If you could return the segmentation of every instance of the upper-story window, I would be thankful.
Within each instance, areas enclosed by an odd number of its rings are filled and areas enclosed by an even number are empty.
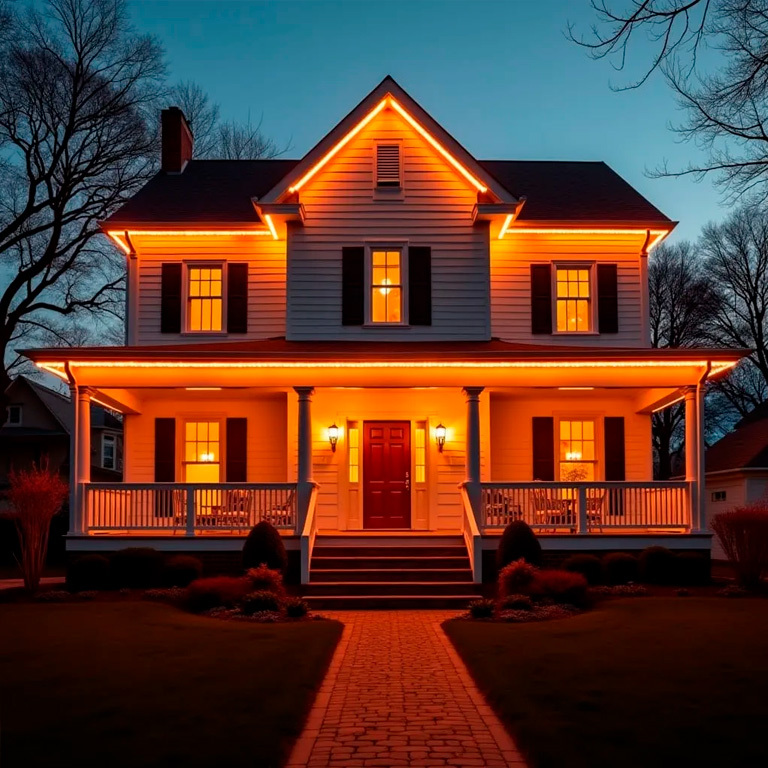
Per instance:
[[[556,266],[556,327],[558,332],[589,332],[593,330],[592,317],[592,303],[591,270],[588,266]]]
[[[402,251],[398,249],[371,249],[370,317],[371,323],[399,324],[403,322],[403,307],[402,258]]]
[[[187,330],[193,332],[218,332],[222,331],[223,305],[223,269],[221,265],[188,266],[187,274],[188,278],[188,297]]]
[[[376,144],[376,186],[379,188],[399,188],[401,185],[401,171],[400,144]]]
[[[20,426],[22,422],[22,405],[17,404],[7,406],[7,417],[6,426]]]

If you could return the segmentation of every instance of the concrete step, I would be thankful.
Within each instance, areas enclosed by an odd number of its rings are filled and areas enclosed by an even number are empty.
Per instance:
[[[441,569],[387,568],[370,569],[365,567],[353,568],[323,569],[315,567],[311,571],[311,582],[363,582],[392,581],[403,582],[407,581],[430,582],[464,582],[473,580],[471,568],[467,567],[445,568]],[[368,563],[360,563],[361,566]]]
[[[454,568],[469,568],[469,562],[466,550],[453,556],[383,556],[379,550],[375,556],[362,557],[358,556],[318,555],[315,549],[311,561],[311,570],[367,569],[371,570],[388,569],[406,570],[404,569],[427,570]]]
[[[336,596],[307,596],[306,600],[312,610],[367,610],[390,609],[450,609],[461,610],[466,608],[476,596],[460,595],[360,595],[356,596],[344,595]]]
[[[405,581],[399,582],[387,581],[351,582],[311,582],[303,588],[305,595],[318,596],[358,596],[390,595],[394,596],[407,595],[423,595],[432,596],[455,595],[477,596],[479,591],[477,585],[470,581],[452,582],[429,581],[425,582]]]

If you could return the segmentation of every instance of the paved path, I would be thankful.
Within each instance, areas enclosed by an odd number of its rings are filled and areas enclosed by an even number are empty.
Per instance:
[[[478,690],[439,624],[456,612],[405,611],[335,612],[327,614],[345,624],[344,632],[306,724],[288,762],[288,768],[395,766],[526,766],[508,734]]]

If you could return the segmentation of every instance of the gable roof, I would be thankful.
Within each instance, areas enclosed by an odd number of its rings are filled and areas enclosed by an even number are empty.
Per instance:
[[[31,390],[38,400],[49,413],[64,432],[70,433],[73,425],[73,418],[68,397],[57,392],[24,375],[19,375],[11,382],[6,391],[11,394],[15,388],[24,386]],[[13,434],[19,434],[15,430]]]
[[[740,469],[768,469],[768,407],[759,407],[739,422],[734,430],[726,435],[708,449],[705,454],[706,473]]]

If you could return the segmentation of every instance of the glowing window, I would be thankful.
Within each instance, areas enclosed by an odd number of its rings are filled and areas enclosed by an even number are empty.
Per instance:
[[[561,420],[559,424],[559,476],[561,482],[572,482],[593,481],[595,477],[596,454],[595,439],[595,423],[591,420]]]
[[[359,429],[356,427],[350,427],[348,430],[349,458],[348,456],[349,465],[349,479],[350,483],[359,483],[359,459],[360,455],[359,440]]]
[[[223,293],[222,268],[218,266],[206,266],[202,267],[188,267],[188,330],[201,332],[212,331],[222,331],[222,301]]]
[[[371,323],[402,323],[401,251],[397,250],[374,250],[371,254]]]
[[[185,443],[184,452],[185,478],[187,482],[220,482],[220,425],[218,421],[190,421],[185,423]]]
[[[415,483],[424,483],[426,480],[426,429],[420,425],[415,432]]]
[[[557,330],[561,332],[583,332],[591,330],[591,292],[590,269],[585,267],[573,268],[557,267],[556,272],[556,296]]]

